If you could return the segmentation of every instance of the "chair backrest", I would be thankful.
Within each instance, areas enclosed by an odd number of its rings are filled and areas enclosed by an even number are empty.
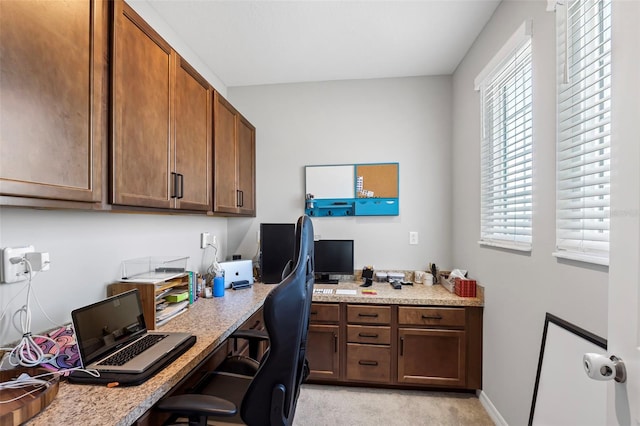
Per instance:
[[[305,354],[309,322],[309,317],[314,280],[313,226],[308,216],[301,216],[296,224],[296,240],[294,266],[292,270],[268,296],[265,301],[263,311],[265,326],[269,336],[270,346],[244,397],[240,408],[242,420],[249,425],[292,425],[300,386],[305,376]]]

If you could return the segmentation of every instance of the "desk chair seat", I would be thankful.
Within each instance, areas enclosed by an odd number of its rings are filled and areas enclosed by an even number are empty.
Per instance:
[[[225,372],[210,372],[196,394],[187,394],[169,397],[159,402],[157,409],[188,417],[193,424],[206,425],[208,418],[230,422],[238,421],[251,426],[290,426],[293,422],[299,390],[308,370],[305,356],[314,278],[313,227],[309,217],[303,216],[297,221],[296,232],[295,263],[291,273],[276,286],[266,298],[263,311],[264,321],[270,344],[255,375],[244,375]]]

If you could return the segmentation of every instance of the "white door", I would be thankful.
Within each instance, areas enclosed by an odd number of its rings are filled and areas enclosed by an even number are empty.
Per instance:
[[[623,359],[627,370],[627,382],[622,384],[608,381],[607,425],[627,425],[640,426],[640,1],[614,0],[612,6],[612,149],[611,200],[611,249],[609,276],[608,325],[608,353]]]

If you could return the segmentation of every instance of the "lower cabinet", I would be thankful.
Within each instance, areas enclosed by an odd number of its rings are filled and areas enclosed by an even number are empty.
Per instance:
[[[308,334],[306,355],[310,369],[309,380],[334,381],[339,379],[340,375],[340,361],[341,349],[340,328],[339,324],[340,320],[340,310],[338,304],[319,304],[313,303],[310,314],[310,322]]]
[[[456,307],[321,303],[313,303],[307,351],[311,372],[309,380],[313,382],[353,383],[389,387],[420,388],[482,389],[482,307]]]

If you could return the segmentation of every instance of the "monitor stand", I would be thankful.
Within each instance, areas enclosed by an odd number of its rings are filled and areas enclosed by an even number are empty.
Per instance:
[[[319,274],[315,281],[316,284],[336,284],[340,283],[338,279],[330,279],[330,275],[328,274]]]

